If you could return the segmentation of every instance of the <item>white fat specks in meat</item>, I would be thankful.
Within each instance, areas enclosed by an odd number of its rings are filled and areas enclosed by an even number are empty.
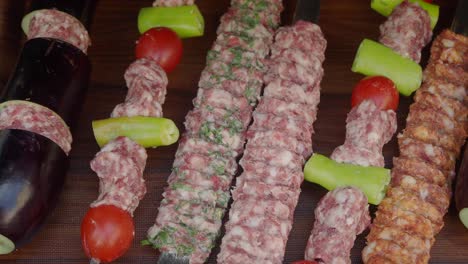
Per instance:
[[[217,31],[218,36],[207,56],[207,64],[201,75],[197,97],[193,100],[194,108],[186,116],[185,123],[186,131],[178,148],[173,166],[173,172],[169,179],[169,186],[164,190],[162,205],[171,204],[171,211],[161,209],[157,219],[165,219],[163,223],[157,223],[148,231],[148,237],[153,246],[163,252],[169,252],[188,257],[191,264],[205,263],[218,236],[219,228],[216,224],[209,227],[202,222],[200,226],[190,219],[179,216],[181,215],[193,217],[197,222],[203,219],[219,223],[230,199],[229,185],[237,169],[236,158],[243,153],[246,137],[246,130],[252,119],[252,112],[259,99],[263,85],[263,77],[267,68],[263,60],[270,52],[274,28],[279,20],[282,2],[277,0],[262,0],[263,4],[240,0],[233,0],[232,6],[222,18]],[[291,161],[290,165],[299,163],[293,160],[298,154],[288,150],[268,151],[262,145],[256,150],[245,155],[264,155],[262,162],[267,160],[271,163]],[[242,256],[236,252],[228,252],[224,263],[279,263],[265,261],[249,254]],[[290,214],[293,210],[277,199],[278,206],[267,207],[267,203],[261,204],[246,213],[262,212],[265,208],[277,210],[276,215],[286,212]],[[261,243],[265,242],[264,246],[273,250],[285,243],[282,238],[269,239],[266,237],[255,242]],[[284,234],[284,225],[277,226],[267,221],[270,234]],[[257,222],[249,222],[246,228],[252,228]],[[245,200],[251,204],[256,200],[247,197]],[[282,240],[280,245],[275,240]],[[204,226],[204,230],[199,229]]]
[[[370,216],[368,210],[368,205],[366,196],[358,189],[354,187],[341,187],[327,193],[320,201],[315,210],[315,219],[313,231],[309,238],[305,254],[305,259],[310,260],[320,260],[326,263],[351,263],[350,256],[350,251],[354,243],[356,236],[365,230],[370,223]]]
[[[143,58],[135,61],[128,67],[125,73],[125,78],[128,88],[128,92],[125,101],[115,107],[110,117],[118,117],[145,116],[160,117],[163,115],[162,106],[165,100],[166,88],[168,81],[167,77],[163,69],[155,62],[148,59]]]
[[[305,122],[311,126],[316,119],[317,109],[317,104],[306,104],[291,102],[286,101],[269,97],[264,97],[260,102],[257,107],[256,111],[259,111],[263,113],[270,113],[278,116],[290,118],[300,119]]]
[[[271,28],[265,26],[260,23],[251,23],[253,24],[244,23],[237,19],[233,19],[227,18],[222,20],[217,30],[217,34],[229,33],[230,34],[242,34],[246,35],[250,37],[265,38],[272,38],[273,33]]]
[[[247,133],[247,138],[248,140],[247,147],[273,147],[280,148],[291,151],[298,154],[303,156],[304,158],[309,156],[312,152],[311,140],[307,142],[304,142],[297,139],[289,136],[286,132],[280,131],[253,131],[249,130]]]
[[[173,167],[198,171],[205,174],[224,174],[233,175],[236,173],[237,167],[235,160],[231,159],[226,159],[219,157],[215,155],[190,153],[185,153],[176,157],[173,164]]]
[[[194,100],[194,105],[209,105],[213,107],[228,109],[238,109],[238,111],[251,111],[251,106],[248,100],[244,97],[237,97],[227,91],[220,89],[209,89],[207,90],[203,89],[199,89],[197,95],[197,96]]]
[[[274,166],[283,167],[293,170],[301,167],[304,162],[304,158],[302,156],[290,151],[286,149],[267,147],[252,147],[245,150],[243,160],[254,161],[259,161],[264,163],[270,166]]]
[[[232,248],[240,250],[249,256],[257,258],[257,262],[253,263],[266,263],[263,261],[269,261],[269,263],[281,263],[282,255],[282,251],[286,246],[286,242],[280,236],[268,234],[262,230],[258,230],[240,225],[234,225],[228,224],[226,227],[227,233],[223,239],[223,243]],[[225,263],[222,259],[224,255],[220,252],[218,262]]]
[[[244,177],[239,177],[237,185],[239,186],[244,179],[246,181],[257,182],[261,181],[268,185],[273,186],[284,186],[294,188],[299,188],[302,182],[304,177],[301,169],[296,168],[292,170],[286,167],[281,167],[274,165],[269,165],[262,162],[251,161],[245,162],[241,161],[240,164],[243,167],[244,171],[242,175]]]
[[[313,128],[300,120],[279,116],[267,113],[263,113],[256,111],[253,115],[254,119],[253,123],[249,129],[253,131],[286,130],[290,136],[296,138],[301,141],[307,142],[311,142],[311,136],[313,132]]]
[[[109,142],[101,151],[97,153],[95,157],[91,162],[91,167],[97,174],[100,179],[100,194],[97,200],[92,203],[90,207],[96,207],[100,205],[109,204],[116,206],[132,214],[145,194],[146,190],[145,182],[143,178],[143,171],[145,167],[147,155],[145,149],[136,143],[125,137],[119,137],[114,140]]]
[[[421,49],[431,40],[432,32],[429,14],[416,3],[411,3],[406,0],[396,7],[386,21],[380,27],[380,35],[379,42],[392,49],[403,57],[406,57],[418,63],[421,58]]]
[[[375,166],[384,167],[384,160],[382,150],[383,146],[391,139],[397,128],[396,117],[396,113],[392,110],[385,111],[378,109],[374,102],[370,100],[365,100],[353,108],[348,115],[346,122],[346,136],[345,143],[335,149],[331,156],[335,161],[354,164],[364,166]]]
[[[36,11],[30,21],[29,28],[29,32],[27,32],[28,39],[39,38],[52,38],[61,40],[71,44],[86,53],[88,48],[91,44],[91,40],[86,29],[85,28],[78,19],[66,13],[53,9],[44,9]]]
[[[147,156],[146,150],[135,142],[126,137],[119,137],[106,144],[91,162],[91,167],[98,175],[100,179],[100,194],[97,200],[90,205],[94,207],[104,204],[111,204],[121,208],[132,214],[137,207],[139,202],[144,196],[146,192],[145,182],[143,178],[143,173],[146,163]],[[125,101],[114,108],[111,117],[124,117],[141,116],[162,117],[162,105],[165,101],[166,91],[168,80],[165,72],[157,63],[151,60],[142,58],[137,60],[130,65],[127,69],[124,76],[128,88],[128,92]]]
[[[231,34],[227,33],[222,33],[218,35],[216,40],[213,45],[212,50],[220,52],[225,49],[234,48],[238,48],[246,51],[255,53],[260,58],[265,58],[268,54],[270,50],[270,46],[272,41],[270,37],[262,38],[251,38],[247,36]]]
[[[280,78],[276,78],[269,83],[265,89],[263,96],[267,99],[269,97],[290,102],[295,102],[303,104],[312,105],[316,104],[320,99],[320,91],[319,87],[310,86],[304,85],[300,85],[290,81],[285,80]]]
[[[18,129],[32,132],[48,138],[58,145],[67,155],[70,152],[73,139],[69,128],[61,117],[49,108],[37,104],[24,101],[10,101],[4,105],[0,111],[0,129]]]
[[[273,46],[273,55],[265,64],[269,68],[264,79],[267,84],[263,96],[254,112],[254,122],[246,132],[247,142],[244,155],[240,162],[244,172],[237,179],[232,195],[234,200],[229,213],[229,220],[218,257],[218,263],[230,264],[241,263],[235,257],[247,261],[243,263],[282,263],[289,233],[291,229],[294,211],[297,203],[303,178],[302,168],[305,160],[312,152],[312,143],[313,123],[316,117],[320,94],[320,83],[323,73],[321,63],[324,58],[325,41],[319,27],[299,20],[294,26],[280,28],[275,36],[276,42]]]
[[[279,78],[296,83],[314,87],[320,81],[323,76],[323,68],[318,67],[318,69],[314,68],[307,68],[297,63],[289,61],[283,60],[285,61],[275,61],[267,64],[270,69],[265,76],[265,80],[267,83],[272,81],[279,77]]]

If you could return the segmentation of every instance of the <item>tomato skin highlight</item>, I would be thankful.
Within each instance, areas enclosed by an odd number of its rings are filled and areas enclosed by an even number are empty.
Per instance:
[[[122,256],[129,249],[134,237],[134,225],[133,220],[129,213],[119,208],[112,205],[101,205],[101,206],[90,208],[82,220],[81,229],[81,236],[82,246],[87,256],[103,263],[108,263]]]
[[[141,35],[137,42],[135,50],[135,55],[137,59],[146,58],[154,60],[168,73],[174,70],[181,60],[183,47],[182,46],[182,41],[174,31],[168,28],[162,27],[156,27],[148,30]]]
[[[395,110],[398,108],[399,100],[399,93],[394,83],[389,79],[383,76],[372,76],[364,78],[356,84],[353,90],[351,98],[351,103],[352,107],[359,105],[362,101],[367,100],[373,100],[379,109],[384,110],[388,110],[390,109]]]

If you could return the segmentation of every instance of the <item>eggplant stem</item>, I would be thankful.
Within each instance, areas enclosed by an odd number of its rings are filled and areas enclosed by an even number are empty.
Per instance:
[[[93,258],[90,260],[90,264],[100,264],[100,260]]]

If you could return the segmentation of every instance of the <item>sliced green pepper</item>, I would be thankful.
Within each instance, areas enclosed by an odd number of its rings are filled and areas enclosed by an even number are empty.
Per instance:
[[[419,88],[422,81],[422,70],[421,66],[410,59],[403,57],[395,52],[391,49],[377,42],[365,38],[361,43],[356,54],[351,70],[368,76],[382,75],[392,80],[401,94],[405,96],[410,96],[413,92]]]
[[[176,142],[179,137],[179,130],[172,120],[164,118],[148,117],[134,116],[136,117],[124,117],[112,118],[101,120],[96,120],[92,122],[93,131],[97,142],[100,147],[102,147],[113,139],[119,136],[126,136],[146,148],[150,147],[167,146]]]
[[[138,28],[141,34],[149,29],[155,27],[165,27],[170,28],[176,32],[180,38],[185,38],[202,36],[204,32],[204,18],[196,5],[188,5],[190,6],[166,7],[149,7],[141,9],[138,16]]]
[[[324,187],[328,190],[332,190],[338,187],[349,186],[353,186],[359,188],[367,196],[369,203],[377,205],[381,202],[384,197],[391,178],[389,169],[378,167],[365,167],[351,164],[339,163],[324,156],[319,154],[314,154],[307,162],[304,169],[304,176],[307,181],[318,184]]]
[[[371,8],[377,12],[385,16],[389,16],[392,12],[394,8],[401,4],[402,0],[371,0]],[[409,0],[410,2],[417,3],[425,10],[428,12],[431,22],[431,28],[433,29],[437,23],[439,15],[439,6],[432,4],[426,2],[422,0]]]

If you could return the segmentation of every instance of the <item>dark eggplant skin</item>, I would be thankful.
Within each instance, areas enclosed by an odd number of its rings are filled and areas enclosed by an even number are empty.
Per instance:
[[[30,239],[38,230],[56,204],[65,181],[65,177],[68,166],[68,160],[64,152],[53,142],[47,138],[28,131],[18,130],[2,130],[0,136],[0,233],[14,242],[16,247],[20,247]]]
[[[77,48],[70,44],[56,39],[36,38],[26,42],[19,57],[16,67],[0,97],[0,102],[4,102],[10,100],[27,100],[47,107],[59,114],[69,127],[73,128],[74,122],[77,118],[83,104],[88,85],[91,68],[87,55]]]
[[[0,134],[0,233],[10,239],[18,248],[27,243],[42,225],[51,211],[57,203],[66,178],[66,173],[69,166],[69,159],[60,147],[50,140],[42,136],[31,132],[19,130],[2,130]],[[42,38],[36,38],[26,42],[23,48],[16,67],[0,98],[0,102],[11,100],[27,100],[47,107],[59,114],[69,127],[73,128],[83,105],[86,92],[88,88],[91,69],[89,59],[82,51],[70,44],[59,40]]]

